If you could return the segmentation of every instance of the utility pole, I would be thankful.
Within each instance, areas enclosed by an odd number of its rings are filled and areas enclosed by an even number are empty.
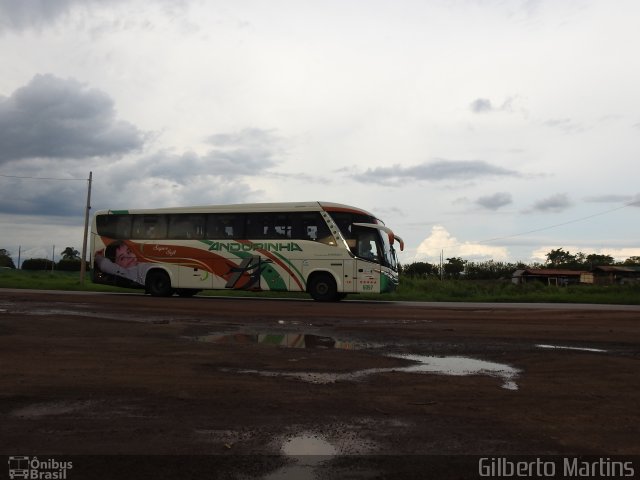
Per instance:
[[[51,270],[53,274],[54,269],[55,259],[55,245],[53,245],[52,250],[52,266]]]
[[[84,283],[84,279],[86,271],[86,263],[87,243],[89,223],[90,203],[91,196],[92,176],[92,172],[90,172],[88,181],[88,185],[86,205],[85,213],[84,230],[82,250],[81,266],[80,275],[80,282],[82,286]]]
[[[21,246],[19,246],[18,261],[17,269],[20,269],[21,255]]]

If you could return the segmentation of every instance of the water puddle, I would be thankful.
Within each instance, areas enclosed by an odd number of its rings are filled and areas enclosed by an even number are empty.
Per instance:
[[[609,352],[607,350],[595,348],[580,347],[562,346],[557,345],[537,344],[536,347],[546,349],[557,349],[566,350],[581,351],[592,352],[605,353]]]
[[[413,355],[409,354],[407,355],[391,355],[393,356],[416,362],[413,366],[405,367],[400,371],[420,373],[431,373],[458,376],[481,375],[486,375],[499,378],[503,381],[502,388],[510,390],[518,390],[515,380],[520,372],[520,370],[505,364],[497,363],[465,357],[451,356],[431,356]]]
[[[371,348],[375,345],[338,340],[331,337],[304,333],[238,333],[228,334],[213,333],[192,338],[196,341],[219,344],[258,344],[271,345],[280,347],[302,349],[312,349],[316,348],[333,349],[351,350],[367,348]]]
[[[287,456],[317,455],[324,456],[333,456],[338,453],[337,448],[326,440],[323,436],[305,433],[288,439],[284,442],[281,448],[282,453]]]
[[[280,442],[279,450],[286,460],[287,464],[263,478],[268,480],[283,479],[299,480],[327,478],[327,468],[331,468],[329,463],[340,456],[351,455],[362,455],[370,452],[374,445],[370,442],[363,441],[353,434],[333,436],[330,439],[319,433],[307,431],[292,436],[288,436],[276,441]],[[362,476],[358,475],[357,478],[374,478],[372,471],[370,475]],[[348,478],[356,478],[353,471],[349,472],[353,475]]]
[[[322,478],[321,471],[324,463],[329,461],[341,453],[338,448],[328,441],[323,435],[305,432],[285,439],[280,448],[280,452],[288,459],[289,464],[262,478],[272,480],[308,480]]]
[[[485,375],[502,379],[502,388],[509,390],[517,390],[518,386],[516,382],[517,377],[521,371],[508,365],[464,357],[442,356],[428,356],[408,354],[387,355],[396,358],[401,358],[415,363],[405,367],[373,368],[344,373],[273,371],[245,370],[238,370],[238,373],[254,374],[272,377],[285,377],[315,384],[327,384],[345,381],[357,381],[371,375],[390,372],[402,372],[422,374],[427,373],[458,376]]]

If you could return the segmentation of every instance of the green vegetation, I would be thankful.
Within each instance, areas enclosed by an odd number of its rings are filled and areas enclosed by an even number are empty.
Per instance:
[[[549,286],[539,282],[533,282],[522,285],[513,285],[509,279],[477,280],[446,279],[442,280],[433,276],[422,278],[403,276],[398,291],[389,294],[379,295],[353,295],[348,298],[368,300],[455,302],[502,302],[561,303],[626,304],[640,304],[640,284],[602,286],[592,285]],[[77,272],[49,271],[31,271],[0,268],[0,288],[15,288],[53,290],[131,292],[135,290],[99,285],[92,282],[88,273],[82,286]],[[264,292],[258,293],[239,291],[220,290],[203,292],[209,296],[253,296],[278,298],[308,298],[308,295],[300,293]]]
[[[90,274],[86,275],[84,285],[81,285],[79,272],[53,271],[49,271],[39,270],[35,271],[0,268],[0,288],[34,289],[49,290],[91,291],[131,292],[131,290],[103,285],[94,284],[90,278]]]
[[[586,270],[598,265],[612,265],[614,260],[611,256],[579,253],[574,255],[559,248],[548,252],[546,265],[497,262],[491,260],[483,262],[470,262],[457,257],[447,258],[442,267],[424,262],[416,262],[402,267],[400,286],[396,292],[384,295],[353,295],[352,298],[380,300],[451,302],[506,302],[624,304],[640,304],[640,282],[621,285],[578,285],[556,286],[534,281],[519,285],[511,283],[511,275],[516,269],[537,268],[556,268]],[[87,272],[84,283],[80,284],[80,262],[79,251],[68,246],[62,253],[62,259],[52,267],[52,262],[47,259],[31,259],[23,261],[22,270],[16,270],[10,255],[6,250],[0,248],[0,288],[15,288],[53,290],[131,292],[135,290],[96,284],[91,281],[90,272]],[[251,296],[285,298],[309,298],[306,293],[253,292],[226,290],[202,292],[209,296]],[[631,266],[640,266],[640,257],[632,257],[616,265]]]
[[[623,304],[640,304],[640,284],[616,285],[607,286],[593,285],[550,286],[540,282],[532,282],[521,285],[513,284],[510,279],[481,280],[457,279],[449,279],[441,280],[435,277],[419,278],[403,276],[398,290],[390,295],[376,298],[392,300],[415,301],[469,302],[560,303]]]

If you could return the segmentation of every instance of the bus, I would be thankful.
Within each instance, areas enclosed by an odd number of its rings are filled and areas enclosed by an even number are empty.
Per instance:
[[[176,295],[188,297],[206,289],[306,292],[316,301],[337,301],[352,293],[380,293],[393,291],[398,286],[398,263],[395,246],[404,247],[403,241],[379,219],[367,211],[343,204],[323,202],[264,203],[133,210],[102,210],[95,213],[91,228],[91,252],[92,280],[97,283],[144,289],[146,293],[158,297]]]

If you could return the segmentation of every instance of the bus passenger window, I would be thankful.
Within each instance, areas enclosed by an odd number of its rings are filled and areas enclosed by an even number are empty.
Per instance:
[[[125,214],[114,214],[112,215],[100,215],[96,217],[97,234],[103,236],[115,239],[129,239],[131,232],[131,215]]]
[[[303,240],[308,240],[315,241],[331,245],[335,245],[335,240],[322,216],[317,212],[303,212],[291,214],[291,238]]]
[[[205,238],[216,240],[231,239],[242,239],[244,236],[244,214],[209,214],[207,216]]]
[[[139,239],[165,239],[167,235],[167,222],[166,215],[161,214],[155,215],[148,215],[143,214],[139,215],[133,215],[133,227],[132,238]]]
[[[172,239],[200,239],[204,237],[204,215],[198,214],[176,214],[170,216],[168,234],[167,238]]]

